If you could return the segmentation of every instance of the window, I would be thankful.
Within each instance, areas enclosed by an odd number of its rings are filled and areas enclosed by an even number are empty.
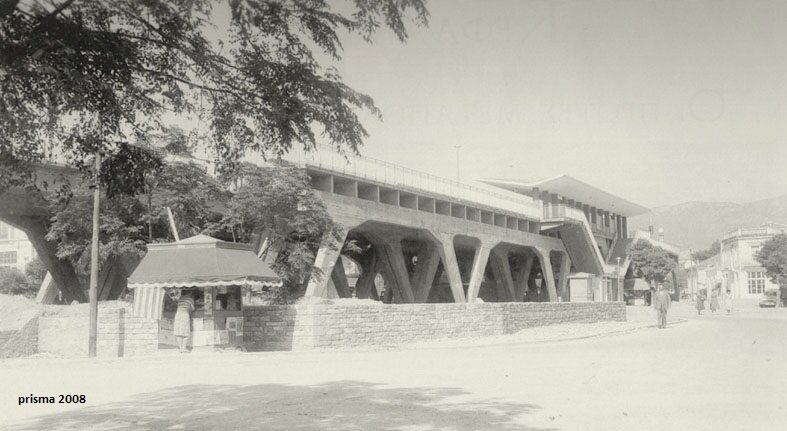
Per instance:
[[[765,288],[765,273],[761,271],[752,271],[748,273],[748,288],[750,294],[760,294],[764,292]]]
[[[17,251],[8,251],[6,252],[0,252],[0,266],[16,266],[17,260]]]

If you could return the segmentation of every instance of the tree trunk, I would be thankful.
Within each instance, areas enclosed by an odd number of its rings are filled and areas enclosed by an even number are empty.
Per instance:
[[[45,239],[47,232],[46,217],[36,216],[26,216],[4,215],[4,219],[10,224],[26,233],[38,256],[44,264],[63,295],[64,300],[69,303],[75,300],[79,302],[87,302],[87,298],[80,282],[72,265],[69,261],[60,259],[56,256],[57,243]]]

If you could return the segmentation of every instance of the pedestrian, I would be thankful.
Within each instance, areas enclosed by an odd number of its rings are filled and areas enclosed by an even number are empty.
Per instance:
[[[191,313],[196,309],[194,300],[190,292],[186,291],[182,291],[177,303],[177,310],[174,317],[173,332],[178,340],[178,345],[181,353],[186,353],[187,351],[186,346],[188,337],[191,335]]]
[[[710,309],[713,313],[720,308],[719,304],[718,295],[718,288],[715,288],[712,290],[710,304]]]
[[[654,309],[655,308],[657,312],[657,320],[658,328],[666,328],[667,322],[667,312],[670,307],[671,303],[671,298],[667,292],[662,285],[658,285],[658,290],[653,298]]]
[[[727,312],[727,314],[731,314],[732,308],[732,299],[730,290],[727,290],[723,297],[723,301],[724,307]]]
[[[696,298],[696,308],[698,312],[698,315],[701,315],[701,311],[705,309],[704,303],[705,301],[705,297],[703,293],[702,292],[698,292]]]

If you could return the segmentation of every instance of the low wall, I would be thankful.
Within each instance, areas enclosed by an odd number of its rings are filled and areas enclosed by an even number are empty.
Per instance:
[[[33,317],[21,328],[17,330],[10,330],[0,331],[0,358],[6,358],[30,356],[38,352],[38,317]]]
[[[286,306],[248,306],[244,308],[244,345],[250,350],[294,350],[327,349],[371,345],[396,345],[405,343],[453,338],[491,336],[515,333],[525,328],[562,323],[589,323],[601,321],[626,321],[625,303],[619,302],[563,303],[481,303],[401,304],[391,305],[369,300],[343,299]]]
[[[155,353],[158,347],[158,321],[133,316],[131,304],[119,301],[99,301],[97,325],[97,356],[109,357],[143,355]],[[88,356],[89,310],[88,303],[46,310],[38,319],[38,352],[70,357]]]

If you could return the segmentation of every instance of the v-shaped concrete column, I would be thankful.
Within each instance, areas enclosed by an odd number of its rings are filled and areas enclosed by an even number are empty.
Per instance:
[[[340,255],[342,246],[345,239],[347,230],[346,229],[340,241],[336,241],[333,237],[329,236],[324,239],[318,251],[310,278],[304,296],[309,297],[328,298],[328,281],[331,277],[335,266]]]
[[[474,302],[477,298],[480,287],[488,260],[491,248],[490,246],[482,243],[476,248],[473,264],[467,295],[467,301],[470,303]]]
[[[384,238],[380,237],[375,242],[380,253],[380,257],[385,269],[385,274],[389,276],[388,281],[392,286],[396,295],[400,302],[405,303],[413,303],[415,300],[404,258],[399,238]]]
[[[362,271],[360,276],[356,283],[356,297],[362,299],[366,299],[370,298],[372,289],[374,289],[374,279],[379,272],[378,267],[378,256],[374,252],[367,262],[362,266],[361,271]]]
[[[549,297],[550,302],[557,302],[557,295],[554,274],[550,259],[550,250],[537,247],[534,250],[540,262],[542,273]]]
[[[559,271],[558,289],[557,290],[558,296],[564,301],[569,301],[568,282],[568,278],[570,274],[571,264],[570,259],[567,252],[561,252],[561,261]]]
[[[434,244],[426,243],[417,254],[417,262],[411,282],[415,297],[415,302],[419,303],[423,303],[427,301],[437,270],[440,261],[440,257],[438,253],[437,248]]]
[[[508,258],[508,250],[497,247],[491,250],[491,258],[492,268],[494,275],[498,292],[498,301],[517,301],[513,278],[510,265]]]
[[[453,297],[455,302],[460,303],[467,302],[465,295],[460,272],[455,251],[453,240],[453,235],[447,234],[442,234],[439,236],[438,253],[443,263],[444,269],[449,282]]]
[[[331,279],[336,290],[337,294],[340,298],[349,298],[352,296],[350,288],[347,279],[343,264],[340,256],[335,264],[331,273]]]
[[[528,283],[530,275],[532,270],[532,266],[535,256],[529,255],[528,254],[522,268],[518,272],[517,277],[515,283],[515,301],[520,302],[524,301],[524,296],[528,289]]]

